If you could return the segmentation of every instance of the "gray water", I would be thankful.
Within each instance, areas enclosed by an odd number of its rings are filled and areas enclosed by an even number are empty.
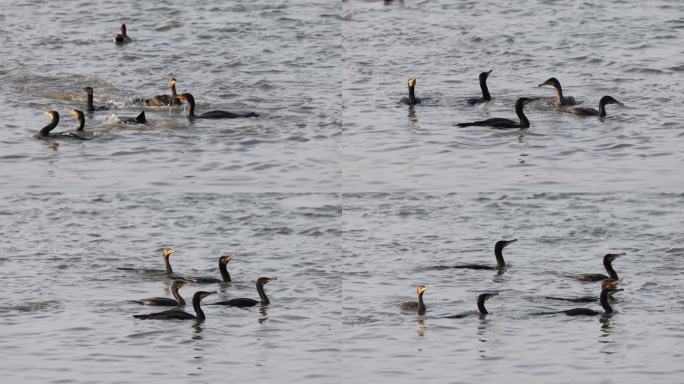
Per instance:
[[[605,383],[679,382],[682,376],[684,300],[682,274],[684,207],[682,92],[684,7],[678,0],[600,4],[532,0],[519,2],[369,1],[92,2],[67,0],[52,5],[39,1],[3,2],[0,18],[0,232],[0,276],[4,287],[0,307],[0,375],[3,383],[258,382],[289,383],[361,382],[366,383],[578,382]],[[160,311],[130,302],[139,298],[170,295],[170,280],[115,269],[140,266],[162,268],[161,248],[174,247],[171,263],[178,274],[218,277],[217,257],[234,250],[230,284],[188,285],[180,290],[186,300],[197,290],[216,290],[205,303],[236,297],[258,298],[253,284],[259,276],[278,277],[265,287],[272,304],[242,310],[205,305],[206,322],[141,321],[131,315]],[[607,119],[570,117],[540,102],[525,107],[532,127],[510,131],[454,127],[455,123],[494,117],[514,118],[513,103],[520,96],[553,96],[553,90],[536,86],[553,75],[560,80],[566,93],[593,107],[602,95],[612,95],[626,105],[609,107]],[[597,295],[598,284],[576,282],[574,273],[602,273],[601,257],[610,251],[627,253],[614,264],[623,281],[613,315],[582,318],[530,314],[581,306],[546,300],[542,296]],[[136,128],[116,122],[144,109],[135,99],[166,93],[170,77],[176,77],[178,91],[194,93],[199,113],[215,109],[259,112],[260,118],[188,121],[185,106],[144,108],[150,124]],[[85,106],[84,86],[95,87],[95,103],[112,109],[87,115],[86,128],[95,134],[90,141],[37,141],[31,136],[48,122],[40,110],[58,110],[62,118],[56,132],[76,126],[66,109]],[[494,241],[518,238],[504,253],[511,267],[505,272],[430,269],[434,266],[467,263],[494,264]],[[490,315],[456,320],[443,317],[475,309],[475,296],[486,291],[500,293],[487,303]],[[479,95],[477,73],[490,69],[491,103],[469,108],[464,99]],[[418,285],[427,285],[425,316],[400,310],[399,302],[413,300]],[[414,108],[400,104],[409,76],[417,77],[416,93],[424,102]],[[134,43],[118,47],[110,41],[124,21]]]

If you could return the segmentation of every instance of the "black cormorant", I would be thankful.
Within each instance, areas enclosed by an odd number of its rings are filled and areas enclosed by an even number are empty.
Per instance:
[[[456,125],[460,127],[475,126],[485,126],[500,129],[518,129],[529,128],[530,124],[523,111],[523,107],[530,102],[537,100],[533,98],[523,98],[525,97],[517,99],[515,106],[515,110],[517,115],[520,120],[519,123],[513,120],[502,118],[493,118],[485,120],[465,123],[459,123]]]

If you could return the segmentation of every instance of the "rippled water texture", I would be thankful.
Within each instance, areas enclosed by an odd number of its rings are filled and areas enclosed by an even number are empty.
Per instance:
[[[684,3],[677,1],[628,1],[619,3],[542,1],[490,2],[436,1],[345,1],[343,8],[344,64],[343,100],[344,146],[344,188],[348,191],[368,190],[479,191],[485,190],[538,191],[652,190],[653,184],[668,190],[681,190],[684,184],[681,174],[684,118],[681,112],[684,64]],[[559,79],[566,95],[574,96],[595,109],[602,95],[611,95],[624,103],[625,107],[609,106],[606,121],[566,115],[543,105],[531,105],[526,110],[532,126],[527,130],[498,131],[487,128],[457,128],[453,124],[494,117],[515,118],[513,105],[519,96],[553,96],[553,89],[536,87],[553,75]],[[468,107],[465,98],[479,96],[478,73],[492,69],[488,84],[493,100],[486,106]],[[417,78],[416,93],[424,102],[412,109],[397,102],[407,94],[406,81],[411,75]]]
[[[506,195],[488,194],[468,195],[364,194],[344,196],[344,252],[343,269],[344,343],[343,358],[347,382],[448,383],[610,383],[679,382],[684,372],[680,363],[684,353],[684,302],[680,291],[683,285],[684,195],[627,195],[526,194]],[[598,295],[598,283],[580,283],[571,276],[578,273],[604,273],[601,258],[607,252],[627,252],[613,264],[623,281],[613,317],[574,318],[563,315],[536,317],[530,313],[584,307],[601,310],[597,303],[583,305],[544,300],[545,295],[568,297]],[[493,252],[495,240],[518,238],[503,251],[509,266],[507,272],[462,270],[429,270],[430,266],[474,263],[496,265]],[[442,317],[476,309],[475,298],[482,292],[500,293],[486,304],[490,314],[484,318],[447,319]],[[429,311],[422,317],[399,310],[399,302],[416,299],[415,289],[426,284],[425,300]]]
[[[0,246],[0,320],[0,383],[504,383],[675,383],[684,377],[683,227],[684,223],[683,133],[684,3],[680,1],[569,2],[526,0],[520,2],[320,0],[266,1],[25,1],[4,1],[0,13]],[[142,276],[116,267],[162,267],[161,248],[174,247],[171,263],[177,274],[219,277],[217,259],[231,250],[238,254],[228,267],[234,282],[182,287],[186,301],[199,289],[218,291],[204,302],[240,297],[258,298],[254,283],[259,276],[278,277],[265,287],[272,304],[245,309],[205,306],[206,322],[144,321],[131,316],[162,310],[138,305],[130,300],[171,294],[166,276]],[[625,106],[609,106],[607,119],[565,115],[542,101],[526,106],[530,129],[503,131],[454,124],[493,117],[514,118],[513,104],[519,96],[553,96],[553,89],[536,87],[552,75],[560,80],[566,93],[594,108],[602,95],[612,95]],[[574,281],[574,273],[604,273],[600,259],[607,252],[626,252],[614,265],[623,280],[612,317],[531,316],[535,312],[597,306],[549,301],[543,297],[598,295],[598,284]],[[84,108],[86,85],[95,88],[95,103],[112,109],[86,115],[86,129],[95,133],[90,141],[42,141],[31,136],[48,123],[41,110],[58,110],[62,117],[57,132],[76,126],[66,108]],[[173,76],[179,92],[193,93],[199,114],[211,110],[256,111],[260,117],[225,120],[187,120],[188,107],[145,107],[137,100],[166,92]],[[511,267],[504,272],[430,268],[461,263],[495,264],[493,249],[496,240],[518,238],[503,252]],[[466,98],[479,95],[478,72],[492,69],[488,84],[494,99],[486,105],[466,106]],[[448,319],[443,317],[476,309],[475,298],[484,291],[500,293],[488,302],[489,316]],[[399,310],[399,302],[413,299],[418,285],[425,285],[426,315]],[[398,103],[412,75],[422,104],[412,108]],[[116,47],[111,40],[123,21],[134,43]],[[138,114],[144,107],[149,124],[133,128],[116,122]]]
[[[334,195],[187,195],[123,194],[80,197],[45,194],[32,196],[16,195],[0,199],[2,250],[0,254],[0,278],[3,282],[3,297],[0,303],[0,348],[5,352],[0,370],[4,383],[34,383],[150,382],[183,383],[225,382],[233,379],[274,382],[332,382],[340,376],[340,277],[337,264],[341,223],[339,201]],[[176,248],[170,260],[176,274],[219,277],[217,259],[232,249],[238,255],[228,264],[233,284],[187,285],[179,292],[188,300],[196,290],[217,290],[220,294],[206,298],[206,302],[237,297],[259,298],[253,284],[260,275],[279,278],[265,286],[272,305],[245,309],[204,306],[207,320],[199,326],[192,321],[146,321],[134,319],[131,315],[161,311],[164,307],[144,307],[127,301],[156,296],[170,297],[168,280],[164,276],[144,276],[115,267],[162,267],[161,247]]]
[[[154,190],[171,187],[183,191],[268,190],[338,190],[339,184],[340,85],[340,39],[339,2],[305,1],[288,2],[256,1],[210,2],[153,1],[149,2],[71,1],[48,3],[41,1],[5,2],[0,19],[1,86],[0,177],[4,188],[14,190],[123,190]],[[199,113],[213,109],[259,112],[260,118],[188,122],[183,108],[154,107],[145,109],[149,125],[139,129],[108,123],[110,116],[136,116],[143,107],[132,100],[168,92],[168,79],[176,77],[178,91],[194,94]],[[30,137],[49,121],[40,111],[54,108],[63,116],[58,130],[76,125],[65,108],[84,106],[86,85],[95,88],[95,103],[109,105],[113,109],[87,116],[86,128],[97,132],[97,138],[88,142],[63,142],[56,152]],[[111,43],[121,21],[126,23],[133,43],[119,47]]]

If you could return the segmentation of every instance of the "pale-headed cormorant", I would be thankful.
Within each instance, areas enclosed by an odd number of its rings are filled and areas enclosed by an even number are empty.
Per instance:
[[[426,306],[423,300],[423,295],[426,290],[426,286],[420,286],[416,288],[418,300],[416,301],[409,301],[400,303],[400,308],[407,310],[416,311],[418,315],[424,315],[426,312]]]
[[[560,83],[556,78],[552,77],[547,80],[543,83],[539,84],[538,87],[547,86],[545,85],[550,85],[554,87],[556,91],[556,97],[553,103],[556,107],[577,105],[576,104],[575,98],[571,96],[564,96],[562,90]]]
[[[176,78],[171,78],[169,84],[171,91],[171,96],[164,94],[155,96],[149,99],[145,99],[145,104],[149,106],[169,106],[180,105],[181,102],[176,91]]]
[[[421,100],[420,99],[415,97],[415,90],[416,78],[414,77],[410,77],[407,82],[408,86],[409,96],[407,97],[402,97],[400,101],[401,103],[411,105],[420,104]]]
[[[167,275],[173,274],[173,271],[171,267],[169,259],[171,254],[175,253],[175,250],[165,247],[162,251],[163,260],[165,269],[163,270],[148,268],[144,267],[140,268],[135,268],[121,267],[116,269],[123,270],[131,270],[135,271],[139,273],[164,273]]]

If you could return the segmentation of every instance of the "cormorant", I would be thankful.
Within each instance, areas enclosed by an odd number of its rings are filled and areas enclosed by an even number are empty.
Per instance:
[[[523,107],[527,104],[535,100],[535,98],[523,98],[516,100],[515,109],[516,113],[520,121],[518,122],[508,119],[502,118],[493,118],[485,120],[465,123],[459,123],[456,125],[460,127],[475,126],[486,126],[501,129],[508,129],[519,128],[517,129],[529,128],[530,124],[523,111]]]
[[[496,266],[476,264],[469,264],[449,266],[437,266],[430,269],[450,269],[454,268],[459,269],[466,269],[489,270],[500,270],[505,269],[506,265],[502,252],[505,247],[517,241],[517,239],[510,240],[501,240],[496,242],[494,251],[497,264]]]
[[[192,299],[193,307],[196,313],[196,316],[179,309],[173,309],[161,312],[141,315],[133,315],[133,317],[140,319],[165,320],[169,320],[173,319],[180,320],[191,320],[195,319],[198,321],[205,321],[205,315],[200,306],[200,301],[204,298],[217,292],[213,292],[199,291],[194,294]]]
[[[172,294],[176,300],[162,297],[157,297],[137,300],[136,302],[140,304],[146,305],[157,306],[185,306],[185,301],[179,293],[180,288],[185,285],[185,281],[175,280],[172,285],[171,290]]]
[[[164,264],[165,269],[163,270],[153,269],[144,267],[140,268],[135,268],[121,267],[116,269],[123,270],[130,270],[135,271],[139,273],[164,273],[168,275],[174,274],[170,264],[169,259],[171,254],[176,252],[172,249],[166,247],[162,249],[162,253]]]
[[[586,296],[571,298],[556,297],[548,296],[543,297],[546,299],[571,302],[582,303],[597,302],[600,298],[597,296]],[[611,282],[608,284],[618,284],[619,280],[608,279],[603,282]],[[614,300],[613,296],[612,296],[615,291],[611,291],[609,295],[609,300]]]
[[[420,99],[415,97],[415,93],[414,90],[416,82],[416,81],[415,77],[410,77],[407,82],[408,86],[409,94],[408,98],[406,97],[402,97],[400,101],[401,103],[411,105],[420,104],[421,100]]]
[[[418,315],[424,315],[426,312],[426,307],[423,301],[423,295],[426,290],[426,286],[420,286],[415,290],[417,291],[418,301],[409,301],[400,303],[400,308],[407,310],[416,311]]]
[[[94,106],[93,101],[93,93],[94,91],[92,87],[87,86],[83,88],[87,95],[87,100],[86,111],[90,112],[97,111],[108,110],[111,109],[107,106]]]
[[[155,96],[149,99],[145,99],[145,104],[149,106],[172,106],[181,104],[180,100],[176,91],[176,79],[172,78],[169,82],[171,92],[171,96],[164,94]]]
[[[59,113],[56,111],[43,111],[44,114],[51,118],[51,122],[40,130],[40,131],[33,136],[34,138],[43,140],[52,139],[62,138],[71,139],[86,140],[87,138],[80,135],[74,132],[64,132],[52,133],[51,131],[58,125],[59,121]]]
[[[147,124],[146,116],[145,115],[145,111],[142,111],[138,116],[134,118],[132,117],[125,117],[121,119],[121,123],[128,125]]]
[[[480,73],[479,78],[479,82],[482,93],[482,98],[469,98],[466,102],[470,105],[474,105],[490,101],[491,97],[487,86],[486,81],[489,75],[493,70],[488,71]]]
[[[234,118],[238,118],[257,117],[259,116],[256,112],[239,113],[235,113],[224,111],[217,110],[204,113],[200,115],[195,115],[195,101],[193,95],[189,93],[185,93],[179,96],[180,100],[189,104],[189,108],[188,117],[191,118],[215,119]]]
[[[227,282],[231,282],[231,278],[228,272],[227,267],[228,262],[234,258],[235,254],[231,253],[220,257],[218,262],[219,264],[219,268],[222,278],[223,279],[219,279],[212,277],[183,277],[183,280],[194,283],[205,284]]]
[[[458,318],[458,319],[467,317],[473,315],[486,315],[489,313],[483,304],[490,298],[498,295],[498,293],[483,293],[478,296],[477,301],[478,312],[466,312],[454,315],[447,316],[444,318]]]
[[[264,285],[269,282],[278,278],[263,277],[259,277],[256,283],[256,288],[258,293],[260,297],[260,301],[255,300],[250,298],[237,298],[229,300],[217,302],[209,305],[221,305],[237,307],[250,307],[255,305],[259,303],[262,305],[266,305],[270,304],[270,302],[264,291]]]
[[[612,292],[619,291],[615,287],[619,281],[610,279],[612,280],[605,280],[602,284],[602,290],[599,299],[600,303],[604,310],[604,313],[587,308],[576,308],[560,311],[536,313],[535,315],[539,315],[558,314],[563,313],[569,316],[593,316],[601,314],[611,314],[613,310],[608,301],[609,295]]]
[[[618,254],[606,254],[603,258],[603,264],[609,276],[602,274],[582,274],[576,275],[576,279],[583,281],[590,281],[588,282],[600,281],[608,279],[619,280],[619,278],[616,272],[612,266],[612,262],[626,253],[620,253]]]
[[[609,96],[603,96],[599,102],[599,106],[598,110],[592,108],[586,107],[568,107],[563,109],[565,112],[577,115],[584,116],[593,116],[606,117],[606,111],[605,106],[608,104],[613,104],[622,105],[624,104]]]
[[[546,85],[550,85],[554,87],[556,91],[556,97],[553,104],[557,107],[566,106],[576,105],[575,97],[569,96],[563,96],[562,89],[560,83],[556,78],[552,77],[547,80],[543,83],[538,85],[539,88]]]

